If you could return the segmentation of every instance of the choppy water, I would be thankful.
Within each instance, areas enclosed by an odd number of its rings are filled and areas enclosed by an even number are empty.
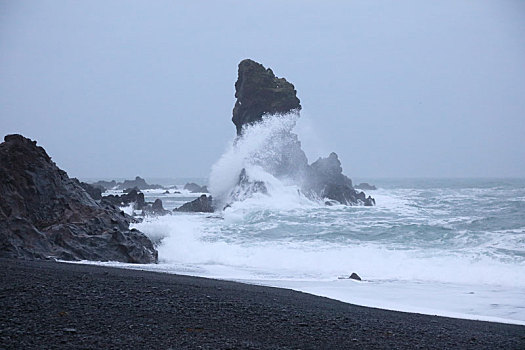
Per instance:
[[[400,310],[525,324],[525,179],[448,179],[444,180],[426,179],[391,180],[380,179],[373,181],[380,189],[370,192],[376,199],[377,207],[324,206],[298,195],[289,195],[295,192],[256,196],[217,214],[182,214],[146,220],[135,226],[159,242],[160,265],[145,267],[151,269],[291,288],[358,304]],[[166,206],[174,208],[192,196],[187,194],[163,194],[147,190],[146,199],[162,198]],[[338,279],[355,271],[363,278],[362,282]]]
[[[290,163],[299,164],[302,156],[297,135],[293,131],[298,115],[275,115],[244,129],[243,137],[234,140],[212,169],[209,181],[210,189],[218,203],[232,204],[226,210],[213,214],[182,214],[149,219],[135,226],[157,242],[161,264],[144,268],[211,277],[237,280],[296,289],[358,304],[399,310],[510,322],[525,323],[525,179],[408,179],[404,180],[364,179],[380,188],[370,193],[376,200],[376,207],[327,206],[301,194],[301,179],[276,173],[274,165],[279,163],[292,144],[298,157]],[[241,198],[232,196],[242,168],[252,181],[263,181],[269,194],[249,193]],[[183,191],[179,194],[164,194],[160,191],[146,191],[147,200],[161,199],[169,210],[197,196]],[[337,277],[348,276],[355,271],[364,279],[360,282]]]

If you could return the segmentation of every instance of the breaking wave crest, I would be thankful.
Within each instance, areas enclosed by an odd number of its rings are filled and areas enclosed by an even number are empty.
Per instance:
[[[232,141],[230,146],[217,162],[213,165],[209,180],[209,190],[220,207],[233,202],[234,192],[239,181],[239,177],[244,168],[246,176],[253,182],[260,182],[265,185],[267,193],[248,193],[240,196],[242,200],[248,199],[253,196],[254,201],[272,206],[281,206],[285,202],[287,206],[302,205],[309,201],[301,192],[301,176],[289,164],[307,164],[307,158],[300,148],[300,143],[296,134],[292,133],[299,114],[292,113],[283,115],[269,115],[264,117],[262,122],[244,127],[242,136]],[[235,199],[239,199],[239,193]]]

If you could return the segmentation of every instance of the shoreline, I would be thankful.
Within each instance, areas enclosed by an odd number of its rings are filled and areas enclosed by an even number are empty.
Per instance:
[[[0,348],[102,348],[206,348],[286,349],[291,348],[412,348],[418,347],[438,349],[463,348],[497,348],[516,349],[525,348],[525,326],[400,312],[353,305],[335,300],[286,289],[165,273],[78,263],[73,264],[47,261],[0,259],[1,270],[0,293],[0,343]]]
[[[406,313],[427,315],[469,320],[499,323],[525,326],[525,320],[514,319],[495,316],[457,312],[434,308],[402,305],[400,304],[395,305],[391,303],[380,303],[370,300],[366,301],[353,300],[349,298],[345,298],[333,293],[319,292],[316,287],[317,283],[309,280],[305,281],[301,280],[288,281],[282,280],[258,280],[239,278],[225,278],[194,274],[188,273],[174,272],[168,269],[162,268],[162,263],[154,264],[134,264],[114,262],[72,261],[57,261],[62,263],[80,264],[128,269],[161,273],[216,280],[227,281],[258,286],[285,289],[308,294],[358,306]],[[329,282],[334,283],[341,281],[338,279]],[[308,286],[309,282],[312,282],[313,288]]]

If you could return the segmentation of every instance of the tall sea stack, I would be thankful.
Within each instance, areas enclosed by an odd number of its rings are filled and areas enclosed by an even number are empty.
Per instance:
[[[375,204],[374,199],[354,189],[351,180],[342,173],[342,167],[337,155],[333,152],[326,158],[320,158],[310,166],[297,135],[288,130],[281,130],[277,138],[278,156],[267,157],[260,161],[263,168],[275,177],[292,181],[300,186],[303,193],[312,198],[333,200],[346,205],[361,205],[370,206]],[[283,115],[291,114],[290,118],[297,118],[301,109],[300,101],[296,94],[295,86],[283,78],[279,78],[274,75],[271,69],[267,69],[261,64],[249,59],[245,59],[239,63],[238,72],[238,78],[235,85],[237,99],[234,107],[232,120],[236,127],[237,135],[243,137],[243,127],[262,121],[264,115],[278,114]],[[242,169],[238,186],[231,193],[238,194],[240,188],[261,188],[265,186],[250,186],[251,181],[246,175],[246,170]],[[247,191],[241,191],[244,198]]]
[[[282,114],[301,110],[300,100],[296,97],[296,91],[293,84],[289,83],[286,79],[276,77],[271,69],[267,69],[261,64],[249,59],[245,59],[239,63],[238,70],[238,78],[235,84],[236,91],[235,96],[237,99],[233,111],[233,116],[232,120],[236,127],[237,135],[241,135],[243,126],[257,122],[262,120],[262,116],[266,114]]]

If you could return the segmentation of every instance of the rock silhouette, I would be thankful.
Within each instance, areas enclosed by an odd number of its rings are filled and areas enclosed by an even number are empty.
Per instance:
[[[238,79],[235,85],[236,92],[235,96],[237,100],[234,107],[232,120],[236,127],[237,131],[237,135],[241,135],[243,126],[249,124],[256,122],[261,121],[264,114],[288,113],[293,110],[298,111],[301,109],[300,101],[297,97],[295,87],[285,79],[276,77],[270,68],[267,69],[261,64],[249,59],[245,59],[239,63],[238,70]]]
[[[204,194],[196,199],[190,202],[185,203],[185,204],[178,208],[174,209],[175,212],[214,212],[214,208],[213,203],[212,196],[207,196]]]

